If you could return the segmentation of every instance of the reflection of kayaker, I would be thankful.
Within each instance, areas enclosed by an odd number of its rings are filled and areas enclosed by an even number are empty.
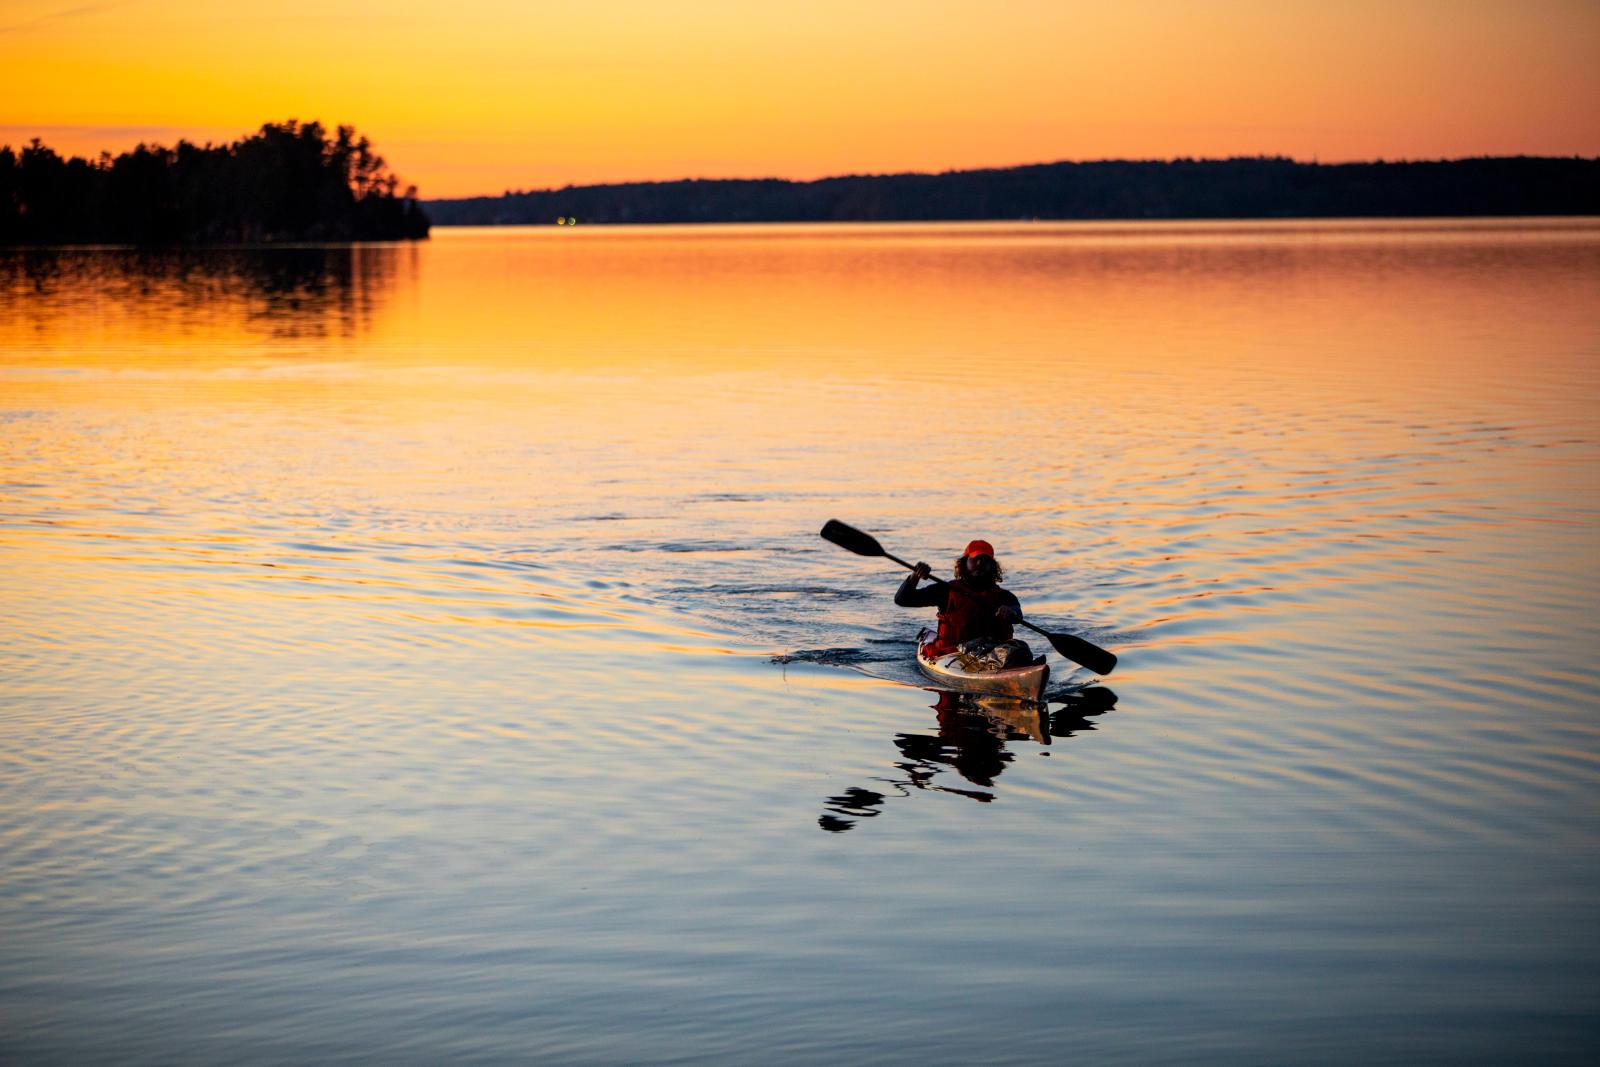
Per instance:
[[[1095,687],[1079,690],[1056,702],[1060,710],[1051,711],[1043,702],[940,691],[933,706],[937,714],[938,733],[897,733],[892,739],[902,758],[894,764],[902,776],[872,779],[870,787],[853,787],[826,799],[818,824],[824,830],[835,833],[850,830],[857,821],[881,815],[890,796],[909,797],[914,790],[953,794],[986,803],[996,799],[998,777],[1015,759],[1006,744],[1029,740],[1048,746],[1053,737],[1068,738],[1097,728],[1092,720],[1116,705],[1116,695],[1106,688]],[[975,788],[946,783],[940,774],[952,769]]]

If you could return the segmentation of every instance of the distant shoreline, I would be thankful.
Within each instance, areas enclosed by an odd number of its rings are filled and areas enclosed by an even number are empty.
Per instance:
[[[1431,224],[1460,223],[1504,223],[1508,228],[1517,224],[1589,222],[1600,228],[1600,210],[1592,214],[1466,215],[1372,215],[1278,216],[1217,216],[1213,217],[1056,219],[1042,218],[930,219],[721,222],[623,223],[592,224],[585,227],[573,222],[570,229],[728,228],[789,227],[797,229],[835,227],[841,228],[895,227],[922,228],[943,226],[1012,227],[1089,224],[1103,224],[1108,228],[1191,224],[1212,224],[1222,231],[1248,224],[1284,224],[1287,230],[1294,224],[1345,223],[1393,223],[1395,229],[1428,230]],[[432,231],[520,229],[557,229],[553,223],[453,223],[433,225]],[[297,247],[263,244],[258,246],[220,245],[215,247]],[[366,244],[400,244],[406,242],[359,242]],[[321,247],[325,242],[305,244],[299,247]],[[1474,227],[1464,225],[1450,228],[1465,231]]]
[[[831,177],[807,181],[780,179],[709,179],[601,184],[515,192],[495,196],[431,199],[420,202],[435,226],[809,222],[1113,221],[1327,218],[1443,218],[1600,215],[1600,158],[1518,156],[1418,162],[1306,163],[1274,156],[1208,160],[1060,162],[998,169]]]
[[[766,222],[620,223],[585,227],[590,232],[638,229],[706,228],[738,228],[742,232],[759,227],[803,229],[807,227],[853,229],[904,226],[912,229],[945,226],[1018,227],[1078,224],[1105,224],[1106,229],[1083,232],[1122,234],[1135,228],[1187,224],[1210,224],[1220,233],[1234,232],[1248,224],[1283,224],[1281,233],[1294,233],[1294,224],[1347,223],[1394,224],[1388,232],[1446,230],[1457,232],[1487,231],[1541,223],[1587,223],[1600,230],[1600,211],[1595,214],[1346,216],[1093,219],[945,219],[854,222]],[[263,242],[204,242],[152,246],[126,242],[30,244],[0,244],[0,253],[97,252],[130,252],[146,255],[184,255],[213,252],[279,252],[364,247],[401,247],[416,244],[416,238],[391,240]],[[490,225],[468,224],[433,225],[432,235],[471,230],[556,229],[552,225],[512,223]],[[1350,226],[1351,233],[1386,233],[1380,226]],[[1503,224],[1473,227],[1470,223]],[[1204,234],[1209,231],[1198,228],[1192,232]]]

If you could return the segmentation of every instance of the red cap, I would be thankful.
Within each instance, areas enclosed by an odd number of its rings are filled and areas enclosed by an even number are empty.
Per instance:
[[[993,547],[987,540],[972,540],[967,546],[964,552],[964,556],[968,558],[980,555],[987,555],[991,557],[995,555]]]

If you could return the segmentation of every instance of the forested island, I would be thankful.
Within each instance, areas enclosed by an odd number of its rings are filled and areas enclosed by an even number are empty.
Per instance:
[[[759,180],[694,180],[578,186],[474,198],[429,200],[425,208],[438,225],[527,224],[573,220],[582,223],[848,222],[1028,219],[1139,219],[1555,215],[1600,214],[1600,158],[1492,157],[1433,162],[1307,163],[1277,156],[1212,160],[1064,162],[996,169],[827,178],[813,181]]]
[[[105,152],[98,159],[64,158],[36,139],[19,151],[0,146],[0,245],[103,243],[147,245],[415,239],[428,236],[429,220],[412,186],[403,190],[367,138],[342,125],[330,135],[320,123],[264,124],[258,132],[229,144],[200,146],[180,140],[174,148],[144,144],[114,157]]]

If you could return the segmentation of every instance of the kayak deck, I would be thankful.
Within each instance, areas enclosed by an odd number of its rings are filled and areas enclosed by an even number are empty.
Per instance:
[[[918,667],[924,674],[947,688],[965,692],[995,694],[1037,701],[1041,698],[1049,676],[1049,666],[1042,658],[1028,666],[986,671],[974,671],[964,668],[960,654],[952,653],[932,658],[925,656],[921,650],[932,634],[925,630],[918,638],[916,659]]]

